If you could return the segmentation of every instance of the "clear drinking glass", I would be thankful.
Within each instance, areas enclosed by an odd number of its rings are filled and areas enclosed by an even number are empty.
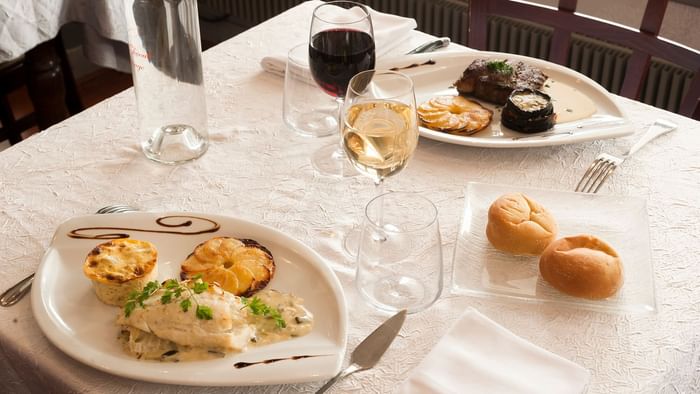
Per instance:
[[[309,63],[312,76],[321,89],[336,99],[338,106],[337,112],[339,117],[349,81],[356,73],[374,68],[375,62],[375,48],[372,23],[368,10],[363,4],[347,1],[333,1],[320,5],[314,10],[310,29],[309,50]],[[349,176],[357,174],[348,163],[344,153],[337,143],[313,153],[312,163],[319,172],[326,175]]]
[[[196,0],[124,0],[128,30],[133,79],[138,109],[138,123],[142,150],[148,159],[167,164],[176,164],[196,159],[206,152],[208,145],[208,137],[205,98],[202,69],[200,35]]]
[[[369,70],[357,74],[350,80],[343,112],[342,145],[350,161],[359,172],[371,178],[375,185],[377,195],[382,194],[385,177],[394,176],[404,168],[415,151],[419,138],[413,82],[407,75],[395,71]],[[359,231],[355,229],[347,234],[344,241],[344,247],[347,253],[354,257],[357,250]]]
[[[283,119],[286,125],[292,129],[298,134],[307,137],[322,137],[338,133],[337,105],[331,97],[319,90],[309,71],[308,42],[294,46],[288,53],[285,74],[285,80],[283,98]]]
[[[376,197],[367,204],[357,257],[356,282],[357,289],[368,302],[379,309],[390,311],[405,309],[410,313],[421,311],[428,307],[438,299],[441,293],[443,283],[442,268],[442,250],[437,213],[437,209],[431,201],[415,193],[391,192]]]

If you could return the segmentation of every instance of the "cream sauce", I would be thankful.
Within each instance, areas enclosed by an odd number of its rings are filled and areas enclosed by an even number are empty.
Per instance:
[[[551,79],[547,79],[544,84],[541,90],[552,98],[552,103],[557,116],[556,120],[556,124],[574,121],[590,117],[596,112],[596,107],[594,102],[590,98],[574,87],[568,84]]]
[[[256,327],[256,335],[252,342],[256,346],[282,341],[308,334],[313,329],[313,316],[302,304],[302,299],[292,294],[284,293],[274,290],[264,290],[254,295],[269,306],[278,309],[287,326],[283,328],[277,326],[274,319],[255,315],[248,313],[248,322]]]
[[[131,327],[124,327],[120,332],[119,339],[125,352],[139,359],[172,362],[204,360],[225,357],[225,353],[220,351],[203,348],[186,346],[182,346],[170,341],[162,339],[153,334]]]

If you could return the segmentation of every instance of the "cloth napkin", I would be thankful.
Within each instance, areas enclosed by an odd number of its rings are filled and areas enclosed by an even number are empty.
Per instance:
[[[541,348],[517,336],[488,318],[473,308],[469,308],[412,373],[411,377],[399,388],[398,393],[553,393],[561,394],[572,393],[578,394],[583,392],[589,380],[589,372],[585,368]]]
[[[417,26],[415,19],[379,12],[367,7],[372,20],[373,26],[375,46],[375,53],[377,58],[385,55],[404,41],[408,39],[412,30],[414,30]],[[264,70],[279,76],[284,76],[287,58],[287,53],[291,47],[283,52],[272,54],[261,59],[261,65]]]

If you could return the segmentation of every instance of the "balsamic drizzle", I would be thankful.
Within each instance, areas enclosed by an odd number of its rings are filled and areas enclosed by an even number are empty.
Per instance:
[[[244,368],[260,364],[270,364],[275,363],[280,361],[291,360],[296,360],[315,357],[327,356],[329,355],[300,355],[298,356],[293,356],[285,358],[279,358],[269,359],[261,361],[251,362],[238,362],[234,364],[234,368],[239,369]]]
[[[130,234],[123,232],[109,232],[92,235],[85,234],[85,232],[94,231],[117,231],[144,232],[168,234],[193,235],[216,232],[220,229],[220,225],[215,221],[205,218],[193,216],[179,215],[171,215],[157,218],[155,221],[157,225],[167,228],[174,228],[189,227],[194,223],[193,220],[199,220],[207,222],[211,224],[211,226],[202,230],[192,231],[181,231],[169,230],[147,229],[120,227],[88,227],[78,228],[70,231],[67,236],[71,238],[82,239],[110,239],[129,238]],[[184,221],[170,224],[165,221],[172,218],[188,219]]]
[[[395,67],[389,69],[392,71],[398,71],[404,69],[409,69],[427,65],[434,65],[437,63],[433,59],[429,59],[429,60],[421,64],[415,63],[408,66],[400,67]]]

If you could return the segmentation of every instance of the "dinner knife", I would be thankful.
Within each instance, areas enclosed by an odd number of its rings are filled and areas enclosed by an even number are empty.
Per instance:
[[[431,52],[441,48],[446,47],[450,44],[451,41],[449,37],[442,37],[440,38],[421,45],[410,51],[406,53],[407,55],[412,54]]]
[[[389,347],[400,330],[406,318],[406,310],[404,309],[393,316],[377,328],[358,345],[351,355],[350,365],[335,376],[316,392],[316,394],[322,394],[335,383],[339,380],[355,372],[362,371],[374,367]]]

